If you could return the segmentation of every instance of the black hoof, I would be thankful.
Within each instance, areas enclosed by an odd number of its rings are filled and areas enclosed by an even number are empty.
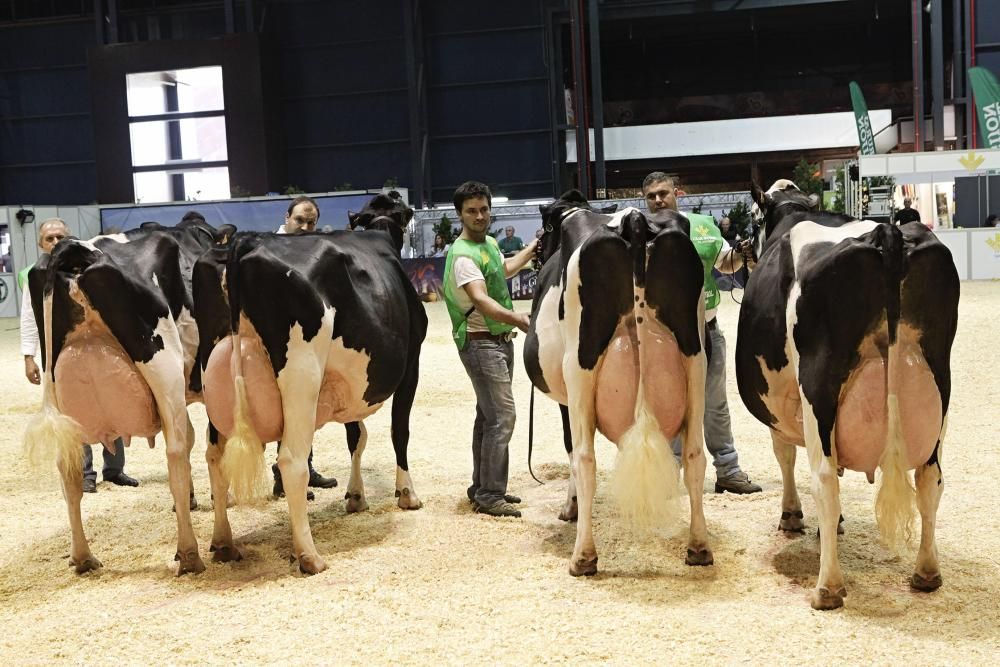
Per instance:
[[[914,573],[911,577],[910,584],[913,589],[924,592],[932,592],[940,588],[943,582],[940,574],[936,574],[930,578],[926,578],[918,573]]]
[[[241,561],[243,557],[240,551],[234,545],[221,545],[223,546],[210,545],[210,551],[213,555],[211,560],[218,563],[225,562],[236,562]]]
[[[577,561],[571,561],[569,569],[570,574],[575,577],[582,576],[592,576],[596,574],[597,568],[598,557],[596,556],[590,559],[584,558]]]
[[[779,523],[779,529],[785,532],[804,533],[803,513],[800,509],[795,511],[783,511]]]
[[[688,548],[685,563],[690,566],[708,566],[714,564],[714,558],[711,550],[707,548],[696,550]]]

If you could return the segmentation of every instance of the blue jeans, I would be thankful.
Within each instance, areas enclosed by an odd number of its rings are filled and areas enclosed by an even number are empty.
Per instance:
[[[124,465],[124,444],[123,439],[119,438],[115,440],[116,448],[116,452],[113,456],[107,449],[102,446],[103,458],[102,478],[106,480],[111,477],[115,477],[123,471]],[[90,445],[83,445],[83,475],[84,479],[91,479],[96,481],[96,472],[93,466],[93,453]]]
[[[704,435],[707,448],[712,457],[718,479],[722,479],[740,471],[738,459],[731,427],[726,388],[726,342],[721,329],[716,325],[708,328],[706,343],[711,345],[711,358],[707,370],[705,393]],[[680,460],[682,443],[680,437],[673,439],[672,446],[676,457]]]
[[[473,469],[472,484],[468,490],[469,497],[481,506],[490,507],[503,499],[507,489],[509,456],[508,447],[515,424],[515,405],[511,386],[514,364],[513,343],[482,339],[467,341],[465,348],[458,352],[473,385],[477,401],[472,445],[473,457]]]

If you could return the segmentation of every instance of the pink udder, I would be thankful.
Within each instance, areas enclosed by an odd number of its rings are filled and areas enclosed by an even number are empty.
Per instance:
[[[258,437],[265,443],[280,440],[283,429],[282,399],[268,358],[257,340],[242,336],[241,343],[243,369],[249,405],[250,420]],[[211,421],[221,434],[228,435],[233,432],[234,386],[230,363],[232,347],[231,337],[226,337],[217,343],[211,354],[203,376],[203,393],[206,410]]]
[[[60,411],[78,422],[83,427],[86,443],[109,442],[120,436],[127,438],[132,436],[153,437],[160,429],[159,416],[152,393],[143,378],[117,341],[105,336],[89,336],[69,342],[60,352],[55,369],[56,395]]]

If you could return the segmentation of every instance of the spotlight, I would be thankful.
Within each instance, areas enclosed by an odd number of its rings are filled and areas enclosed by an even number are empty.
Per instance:
[[[22,208],[16,212],[15,217],[21,225],[29,224],[34,222],[35,218],[35,214],[31,210],[27,210]]]

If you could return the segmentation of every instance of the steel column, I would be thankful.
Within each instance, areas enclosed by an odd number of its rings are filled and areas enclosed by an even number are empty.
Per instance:
[[[943,120],[944,110],[943,34],[942,0],[930,0],[931,8],[930,36],[931,42],[931,81],[933,125],[933,142],[934,150],[944,150],[944,124]]]
[[[574,85],[574,118],[578,174],[578,188],[587,199],[591,198],[588,130],[586,118],[587,117],[586,72],[584,48],[583,42],[584,38],[582,7],[583,0],[570,0],[570,24]]]
[[[922,0],[911,0],[911,44],[913,91],[914,125],[914,139],[913,152],[923,152],[923,126],[924,122],[923,97],[924,92],[923,77],[923,39]]]
[[[605,199],[607,195],[606,176],[603,135],[604,126],[603,109],[603,91],[598,0],[589,0],[589,11],[588,15],[590,46],[591,100],[592,122],[594,133],[594,148],[595,152],[594,175],[596,195],[596,199]]]
[[[962,56],[963,52],[962,29],[962,10],[960,0],[952,0],[952,41],[953,45],[952,58],[952,95],[955,106],[955,113],[956,149],[961,149],[967,147],[967,140],[965,136],[965,129],[964,114],[960,112],[969,105],[965,95],[964,84],[966,74]],[[961,103],[962,109],[958,108]]]
[[[427,87],[422,28],[420,0],[406,0],[404,14],[404,38],[407,61],[407,74],[410,120],[411,199],[410,204],[416,207],[421,207],[431,204],[431,193],[428,163],[429,141],[427,127]]]

